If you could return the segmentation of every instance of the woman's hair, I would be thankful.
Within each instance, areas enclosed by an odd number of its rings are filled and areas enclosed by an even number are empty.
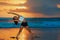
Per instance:
[[[18,18],[19,17],[15,16],[14,15],[13,20],[18,20]]]
[[[18,20],[18,18],[19,17],[15,16],[14,15],[13,20]],[[18,23],[18,21],[14,21],[15,25],[19,24]]]

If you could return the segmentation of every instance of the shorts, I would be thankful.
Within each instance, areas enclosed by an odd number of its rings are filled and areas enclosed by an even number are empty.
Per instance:
[[[28,24],[27,22],[23,22],[22,21],[21,26],[25,27],[29,25]]]

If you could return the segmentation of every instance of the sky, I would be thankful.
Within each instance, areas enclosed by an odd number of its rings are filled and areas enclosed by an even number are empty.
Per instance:
[[[21,15],[27,18],[34,18],[47,17],[60,17],[60,0],[0,0],[0,17],[13,17],[15,15],[9,14],[7,13],[10,12],[15,12],[20,15]]]

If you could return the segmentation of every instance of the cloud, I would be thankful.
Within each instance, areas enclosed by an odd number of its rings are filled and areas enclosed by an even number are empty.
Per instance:
[[[56,7],[56,4],[59,3],[60,0],[30,0],[26,3],[31,7],[40,7],[44,6],[51,7]]]
[[[9,5],[7,6],[11,5],[13,5],[5,2],[0,2],[0,5]]]
[[[32,8],[28,10],[23,10],[23,11],[20,9],[11,10],[9,11],[18,12],[28,12],[37,13],[41,13],[45,15],[52,16],[60,14],[60,9],[58,8],[50,8],[46,7],[48,8],[44,7],[39,7],[41,8],[38,7],[34,7],[36,8]]]

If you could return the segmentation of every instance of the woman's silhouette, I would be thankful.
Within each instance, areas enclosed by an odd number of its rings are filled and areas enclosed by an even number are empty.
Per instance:
[[[17,16],[14,16],[12,21],[17,25],[19,21],[20,23],[21,21],[21,26],[19,31],[16,37],[17,39],[18,40],[18,37],[22,31],[23,28],[27,29],[30,33],[31,34],[32,34],[31,30],[28,28],[28,24],[26,20],[23,16],[16,14],[17,13],[8,12],[8,14],[13,14]]]

